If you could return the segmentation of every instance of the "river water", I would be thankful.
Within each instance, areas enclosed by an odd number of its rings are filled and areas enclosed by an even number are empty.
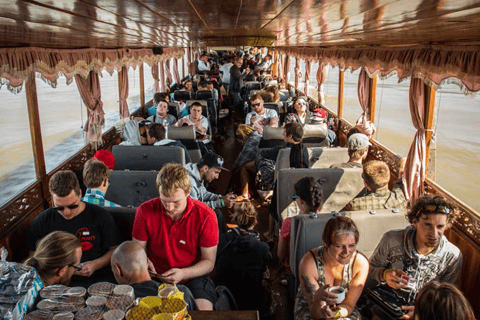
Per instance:
[[[443,85],[437,92],[437,101],[436,162],[436,181],[445,188],[476,210],[480,212],[480,199],[477,195],[476,188],[480,183],[480,176],[475,174],[480,158],[480,134],[478,127],[480,116],[480,95],[466,96],[456,85]],[[83,132],[81,127],[86,117],[86,112],[80,98],[75,84],[66,85],[65,79],[61,77],[55,90],[37,78],[37,88],[43,141],[48,172],[76,153],[84,144]],[[0,207],[35,181],[35,174],[27,108],[24,90],[15,96],[4,87],[0,91],[0,134],[2,141],[0,148],[0,183],[2,190],[0,197]],[[399,83],[396,76],[383,80],[379,79],[377,83],[376,114],[375,122],[378,128],[376,135],[376,139],[401,156],[406,156],[415,133],[410,117],[408,102],[409,80]],[[116,73],[112,76],[104,72],[101,83],[106,122],[105,131],[118,120],[118,94]],[[349,70],[345,72],[344,117],[353,124],[362,111],[358,103],[357,88],[358,70],[352,74]],[[338,69],[331,68],[324,86],[326,97],[326,106],[335,111],[337,110],[338,79]],[[132,111],[139,107],[139,95],[138,70],[129,69],[129,109]],[[153,97],[153,82],[149,68],[145,65],[146,99]],[[310,81],[311,86],[316,87],[315,81]],[[315,67],[310,74],[315,75]]]

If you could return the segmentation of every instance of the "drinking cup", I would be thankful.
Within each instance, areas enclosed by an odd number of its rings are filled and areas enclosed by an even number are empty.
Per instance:
[[[334,294],[337,296],[336,299],[335,303],[338,304],[340,304],[345,298],[345,290],[343,287],[337,286],[333,286],[335,287],[330,287],[328,290],[329,292]]]

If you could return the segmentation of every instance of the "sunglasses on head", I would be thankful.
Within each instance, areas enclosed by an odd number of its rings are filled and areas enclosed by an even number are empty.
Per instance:
[[[253,104],[252,102],[252,107],[256,107],[261,105],[261,102],[257,103]]]
[[[449,214],[451,210],[451,209],[444,205],[428,205],[419,210],[421,214],[424,214],[436,213],[445,214]]]
[[[59,206],[53,207],[58,211],[64,211],[66,207],[67,208],[70,210],[76,209],[80,206],[77,204],[71,204],[73,205],[63,206]]]

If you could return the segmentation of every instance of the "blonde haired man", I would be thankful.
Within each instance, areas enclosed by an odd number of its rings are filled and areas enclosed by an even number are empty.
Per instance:
[[[214,284],[208,275],[214,267],[219,235],[216,214],[206,204],[190,198],[190,177],[181,164],[165,164],[157,176],[157,185],[160,197],[145,202],[138,208],[135,217],[132,236],[146,251],[149,259],[149,269],[159,275],[158,279],[163,282],[174,284],[181,283],[190,289],[200,310],[212,310],[216,299]]]

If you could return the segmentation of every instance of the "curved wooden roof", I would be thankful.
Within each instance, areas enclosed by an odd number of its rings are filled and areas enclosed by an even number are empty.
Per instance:
[[[14,47],[31,46],[53,48],[82,48],[89,47],[104,48],[139,47],[219,46],[338,46],[342,47],[383,46],[408,46],[420,44],[442,44],[451,45],[480,43],[480,0],[292,0],[220,0],[215,1],[197,0],[36,0],[19,1],[2,0],[0,8],[1,47]]]

